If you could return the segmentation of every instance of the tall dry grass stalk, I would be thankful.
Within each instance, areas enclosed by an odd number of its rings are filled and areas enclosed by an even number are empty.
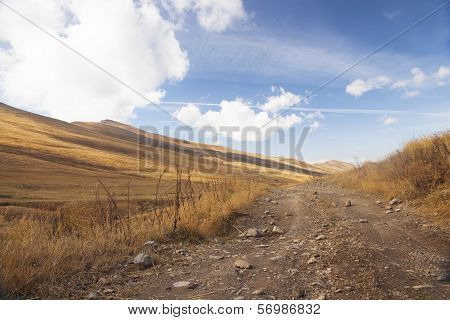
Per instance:
[[[160,193],[156,195],[153,209],[132,212],[129,201],[121,207],[111,192],[99,181],[100,187],[92,201],[67,203],[54,211],[20,208],[19,213],[12,214],[13,208],[0,210],[3,222],[0,226],[0,294],[5,298],[29,297],[33,295],[43,295],[49,297],[66,297],[71,294],[67,290],[67,283],[80,284],[94,282],[95,274],[116,267],[118,263],[125,260],[148,240],[153,239],[164,241],[172,239],[198,239],[227,232],[228,222],[236,211],[246,206],[262,193],[265,188],[263,184],[250,180],[243,181],[236,178],[218,179],[205,184],[192,184],[189,173],[182,174],[181,170],[177,170],[177,177],[175,185],[175,197],[158,189]]]
[[[406,144],[402,149],[395,152],[381,162],[363,164],[356,167],[353,171],[340,174],[330,177],[341,185],[364,192],[379,194],[386,197],[401,197],[411,200],[420,205],[425,212],[436,215],[448,222],[450,211],[450,188],[449,184],[450,170],[450,131],[430,137],[414,140]]]

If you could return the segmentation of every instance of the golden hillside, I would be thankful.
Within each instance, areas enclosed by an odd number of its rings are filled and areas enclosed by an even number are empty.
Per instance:
[[[420,207],[420,212],[443,221],[447,227],[450,216],[450,190],[449,186],[450,174],[450,132],[443,133],[410,141],[401,149],[394,152],[381,162],[368,162],[350,171],[337,175],[331,178],[344,186],[364,192],[377,194],[383,197],[389,198],[398,197],[409,200]]]
[[[131,180],[133,197],[144,198],[154,193],[155,183],[164,169],[168,168],[168,172],[163,178],[162,187],[169,186],[173,180],[176,164],[191,171],[193,181],[202,181],[212,178],[233,174],[248,175],[272,183],[303,180],[312,175],[321,175],[330,170],[290,159],[272,158],[230,150],[219,146],[205,145],[148,133],[128,125],[108,120],[97,123],[69,123],[38,115],[0,104],[0,202],[40,201],[47,200],[62,201],[82,198],[90,195],[100,179],[109,187],[113,187],[118,195],[125,195],[123,189]]]

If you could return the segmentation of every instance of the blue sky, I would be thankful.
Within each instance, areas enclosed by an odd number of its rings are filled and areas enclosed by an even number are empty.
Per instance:
[[[148,4],[136,0],[123,8],[125,1],[94,4],[84,1],[79,6],[34,8],[21,7],[20,2],[11,0],[6,2],[33,18],[34,11],[42,10],[36,21],[97,63],[147,95],[156,95],[154,99],[169,113],[196,128],[202,125],[228,125],[237,119],[239,126],[259,124],[277,117],[283,109],[267,105],[271,98],[286,98],[289,109],[282,117],[292,116],[280,122],[283,129],[296,128],[298,134],[303,127],[313,125],[314,129],[308,136],[302,152],[305,159],[312,162],[333,159],[352,161],[355,157],[365,160],[378,160],[411,138],[449,129],[450,107],[450,6],[446,7],[362,63],[314,94],[305,102],[294,103],[322,84],[443,3],[443,0],[417,1],[327,1],[287,0],[283,1],[237,0],[217,4],[187,0],[163,0]],[[26,45],[45,48],[48,42],[40,34],[28,44],[21,40],[19,32],[0,32],[0,59],[5,71],[0,68],[0,98],[13,105],[69,121],[112,118],[140,126],[148,125],[177,127],[178,122],[161,110],[129,96],[129,92],[112,84],[90,70],[71,69],[72,78],[61,74],[70,58],[71,65],[79,64],[75,57],[55,56],[48,64],[45,76],[36,67],[35,58],[20,50]],[[290,155],[288,144],[277,143],[277,136],[272,136],[270,150],[262,150],[271,156]],[[123,14],[134,5],[148,21],[136,18],[143,25],[137,33],[133,33],[134,23],[126,24],[131,15]],[[23,69],[40,80],[53,78],[39,87],[33,84],[23,88]],[[142,36],[146,47],[131,41],[128,32]],[[86,14],[86,7],[91,12],[98,12],[99,25],[95,25]],[[247,151],[257,151],[258,142],[245,141]],[[121,26],[111,25],[107,16],[101,17],[104,13],[123,22]],[[231,139],[231,147],[241,149],[243,143],[240,139]],[[0,7],[0,16],[11,18],[11,13]],[[58,96],[50,89],[56,81],[60,87]],[[64,109],[65,97],[70,97],[74,104]],[[17,64],[15,56],[31,63]],[[129,52],[117,54],[120,48],[129,47]],[[49,42],[50,52],[60,50]],[[37,33],[22,26],[27,35]],[[220,135],[219,144],[229,141]],[[11,22],[18,26],[24,23],[18,20]],[[62,64],[56,69],[55,62],[60,59]],[[222,101],[230,102],[225,110]],[[217,104],[209,107],[200,103]],[[89,79],[84,89],[84,78]],[[209,15],[217,9],[218,15]],[[80,92],[72,98],[75,89]]]
[[[242,97],[255,103],[264,101],[264,97],[271,95],[270,87],[275,84],[291,92],[302,94],[317,87],[331,77],[440,5],[442,1],[285,1],[244,1],[245,9],[251,14],[251,18],[233,29],[220,34],[210,34],[191,22],[179,35],[182,46],[188,50],[191,64],[189,72],[182,82],[165,86],[167,93],[165,100],[221,103],[221,100]],[[358,97],[346,94],[346,86],[356,79],[367,79],[381,75],[389,77],[394,81],[411,78],[410,70],[416,67],[428,74],[434,73],[441,66],[450,66],[449,11],[448,7],[403,36],[375,55],[314,95],[307,107],[313,109],[382,109],[404,111],[404,115],[387,112],[378,114],[338,113],[323,113],[324,118],[320,120],[320,127],[310,134],[303,149],[303,156],[309,161],[336,159],[351,161],[355,158],[373,160],[381,158],[409,139],[449,128],[449,116],[425,115],[420,113],[450,113],[450,86],[425,85],[417,97],[405,98],[403,92],[386,88],[370,91]],[[134,123],[142,124],[154,114],[148,110],[140,110]],[[275,143],[269,154],[289,154],[287,146]],[[392,117],[394,123],[385,125],[382,121],[387,117]],[[240,141],[233,146],[240,147]]]

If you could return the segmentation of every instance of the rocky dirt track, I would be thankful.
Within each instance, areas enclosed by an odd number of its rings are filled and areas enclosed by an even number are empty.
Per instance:
[[[126,263],[112,274],[100,278],[96,284],[84,289],[77,298],[122,299],[450,299],[449,260],[450,255],[449,234],[437,229],[415,214],[405,204],[397,204],[387,213],[385,208],[389,203],[376,203],[379,199],[345,190],[323,181],[315,181],[285,190],[274,190],[242,212],[234,222],[233,232],[227,237],[217,238],[198,244],[156,244],[160,261],[153,267],[143,269],[131,263]],[[353,205],[346,207],[347,200]]]

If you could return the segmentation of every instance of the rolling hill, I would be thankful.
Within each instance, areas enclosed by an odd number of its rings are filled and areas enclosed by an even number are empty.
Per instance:
[[[108,186],[114,189],[119,196],[125,196],[125,188],[131,182],[133,198],[145,198],[154,193],[156,183],[162,170],[168,169],[162,180],[162,187],[171,185],[175,176],[175,167],[189,168],[193,181],[199,182],[227,175],[253,176],[269,183],[293,182],[305,179],[310,176],[317,176],[347,168],[335,163],[331,166],[307,164],[293,159],[273,158],[231,150],[223,147],[196,143],[145,132],[129,125],[109,120],[98,122],[81,122],[69,123],[17,109],[0,103],[0,202],[53,201],[62,201],[78,199],[90,196],[100,180]]]

